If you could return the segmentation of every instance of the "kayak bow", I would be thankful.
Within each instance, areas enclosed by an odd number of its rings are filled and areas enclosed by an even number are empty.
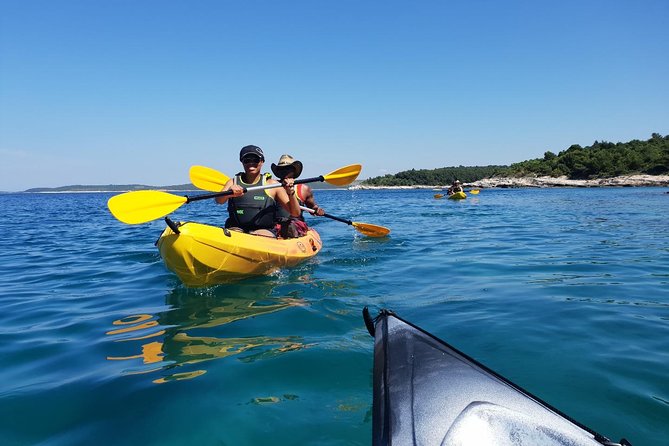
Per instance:
[[[626,440],[616,443],[575,421],[540,399],[438,338],[386,310],[382,310],[376,319],[372,319],[366,306],[363,313],[367,328],[374,338],[373,403],[373,445],[493,445],[517,446],[540,445],[563,446],[632,445]]]

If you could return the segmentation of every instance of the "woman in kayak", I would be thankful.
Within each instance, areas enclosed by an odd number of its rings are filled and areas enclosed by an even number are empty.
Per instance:
[[[282,179],[290,178],[291,179],[297,179],[301,174],[303,167],[302,163],[298,160],[295,160],[291,155],[283,154],[279,160],[278,164],[271,163],[271,169],[277,178]],[[296,187],[296,193],[300,204],[314,210],[316,216],[321,216],[325,214],[325,210],[318,205],[315,200],[312,188],[306,184],[298,184]]]
[[[452,184],[449,188],[447,192],[449,196],[454,194],[458,192],[463,192],[463,189],[460,181],[456,179],[455,179]]]
[[[278,236],[282,238],[293,238],[305,235],[308,231],[308,227],[301,212],[299,218],[288,214],[285,210],[280,209],[277,218],[275,229]],[[290,179],[295,180],[300,176],[303,167],[301,162],[288,155],[282,155],[277,165],[272,163],[271,168],[273,172],[279,179],[283,180]],[[312,189],[307,184],[298,184],[296,187],[296,192],[300,205],[315,210],[314,215],[322,216],[326,212],[316,204]]]
[[[244,188],[255,186],[279,183],[268,174],[262,174],[261,170],[264,162],[264,154],[261,148],[250,144],[241,149],[239,157],[245,171],[228,180],[222,190],[232,190],[234,195],[215,198],[218,204],[228,203],[229,216],[224,226],[230,229],[263,236],[276,237],[274,228],[279,209],[283,208],[290,216],[299,217],[301,212],[295,191],[293,178],[286,178],[281,181],[282,187],[244,192]]]

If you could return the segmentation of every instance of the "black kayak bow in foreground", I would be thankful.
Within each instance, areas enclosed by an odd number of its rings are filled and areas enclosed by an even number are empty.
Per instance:
[[[444,445],[474,446],[485,445],[521,446],[545,445],[556,446],[632,446],[626,439],[616,443],[571,418],[497,373],[429,333],[385,310],[372,319],[366,306],[362,314],[368,330],[374,339],[373,396],[373,445]]]

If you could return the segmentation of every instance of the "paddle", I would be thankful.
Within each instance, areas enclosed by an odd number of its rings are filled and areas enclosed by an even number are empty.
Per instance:
[[[343,218],[335,216],[326,213],[321,216],[341,222],[348,224],[353,226],[356,230],[364,235],[372,237],[385,237],[390,233],[390,229],[382,226],[365,223],[358,222],[354,222]],[[304,206],[299,206],[303,210],[309,212],[313,214],[316,212],[315,210]]]
[[[160,218],[174,211],[184,204],[196,201],[209,199],[233,194],[233,190],[219,191],[220,192],[190,197],[186,196],[179,196],[160,191],[136,191],[123,193],[110,198],[108,202],[108,208],[117,219],[128,224],[136,224],[143,223]],[[340,168],[327,174],[316,177],[296,180],[294,184],[300,184],[314,182],[326,182],[333,185],[340,186],[348,185],[357,178],[363,166],[356,164]],[[282,187],[281,183],[275,183],[244,188],[244,192]],[[210,185],[212,185],[210,177]]]
[[[192,184],[201,189],[216,192],[221,191],[230,178],[226,175],[217,170],[205,166],[193,165],[189,170],[189,176]]]
[[[218,191],[222,188],[229,179],[226,175],[214,169],[202,166],[191,166],[189,173],[191,182],[197,187],[205,190]],[[370,237],[382,237],[390,234],[390,229],[381,226],[365,223],[355,222],[328,214],[322,216],[351,225],[359,232]],[[316,211],[307,207],[301,206],[302,210],[312,213]]]

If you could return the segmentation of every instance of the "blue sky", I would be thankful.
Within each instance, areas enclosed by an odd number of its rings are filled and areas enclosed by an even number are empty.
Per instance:
[[[649,138],[652,132],[669,134],[669,2],[620,0],[504,1],[279,1],[1,0],[0,5],[0,190],[15,191],[41,186],[52,187],[73,184],[178,184],[188,182],[188,169],[193,163],[214,167],[230,175],[240,170],[238,151],[246,143],[262,146],[270,162],[287,152],[305,162],[305,176],[324,174],[351,162],[364,164],[360,179],[410,169],[465,165],[507,164],[566,149],[571,144],[589,145],[597,139],[614,142]]]

